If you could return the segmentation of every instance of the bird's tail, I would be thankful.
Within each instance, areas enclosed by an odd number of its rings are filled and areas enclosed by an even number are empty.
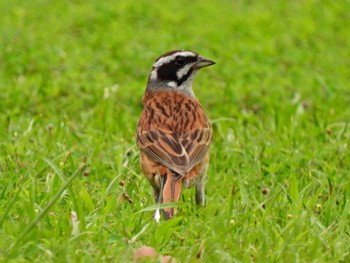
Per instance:
[[[163,204],[165,204],[173,202],[178,202],[180,197],[182,185],[182,180],[178,180],[182,177],[168,168],[168,172],[162,183],[164,183],[162,187],[162,192],[161,194],[163,198]],[[169,219],[173,217],[176,211],[177,210],[174,207],[170,208],[164,208],[165,215],[165,219]]]

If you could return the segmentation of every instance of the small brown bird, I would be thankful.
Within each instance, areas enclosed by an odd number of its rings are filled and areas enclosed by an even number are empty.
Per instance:
[[[215,62],[205,58],[194,52],[182,50],[174,50],[166,53],[159,57],[153,65],[143,100],[143,110],[137,126],[137,144],[141,151],[140,158],[142,171],[154,189],[155,202],[159,204],[163,203],[178,202],[182,186],[186,188],[196,186],[196,204],[201,205],[205,204],[204,184],[209,162],[209,149],[212,137],[211,125],[192,89],[192,80],[199,69],[215,64]],[[174,208],[164,208],[165,218],[168,219],[174,216]],[[155,214],[156,222],[160,219],[159,209]]]

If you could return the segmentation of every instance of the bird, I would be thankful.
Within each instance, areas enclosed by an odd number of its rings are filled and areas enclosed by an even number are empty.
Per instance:
[[[209,150],[212,139],[212,130],[210,122],[192,89],[192,82],[198,70],[215,64],[215,62],[202,56],[195,52],[187,50],[173,50],[162,55],[154,62],[143,98],[143,109],[136,128],[136,142],[140,150],[140,163],[142,172],[153,188],[155,204],[166,204],[174,202],[178,202],[183,188],[196,187],[195,197],[197,205],[201,206],[205,204],[204,185],[209,163]],[[174,207],[164,206],[164,216],[166,220],[173,218],[177,211]],[[158,208],[153,216],[158,223],[161,216]]]

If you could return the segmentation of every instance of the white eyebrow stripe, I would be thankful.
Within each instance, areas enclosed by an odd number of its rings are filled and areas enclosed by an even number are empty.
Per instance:
[[[191,56],[195,56],[197,55],[192,52],[188,51],[180,51],[171,55],[164,57],[161,58],[152,65],[154,66],[152,67],[157,68],[163,65],[164,64],[168,63],[173,60],[176,58],[174,57],[181,56],[186,57]]]

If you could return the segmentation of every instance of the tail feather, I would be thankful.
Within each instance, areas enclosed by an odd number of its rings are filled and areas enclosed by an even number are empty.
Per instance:
[[[178,174],[168,169],[167,179],[166,179],[162,192],[163,203],[166,204],[166,203],[177,202],[179,201],[182,185],[182,183]],[[175,208],[165,208],[164,210],[166,219],[169,219],[173,217],[175,212]]]

